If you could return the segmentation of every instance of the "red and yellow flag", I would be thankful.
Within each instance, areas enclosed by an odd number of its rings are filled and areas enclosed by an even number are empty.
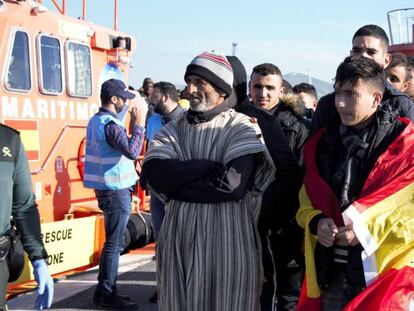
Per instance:
[[[29,161],[39,160],[40,156],[39,148],[40,149],[39,143],[39,139],[38,122],[35,120],[18,120],[6,119],[2,121],[4,124],[13,128],[20,132],[20,136],[26,151],[27,155]]]
[[[351,223],[358,238],[364,249],[361,255],[364,268],[365,279],[368,287],[347,306],[346,310],[386,310],[381,307],[391,304],[397,310],[408,310],[406,302],[410,300],[402,293],[414,293],[414,132],[414,127],[412,123],[403,117],[402,120],[406,125],[403,131],[377,160],[364,185],[359,199],[348,208],[341,215],[337,198],[330,188],[319,175],[316,163],[316,147],[324,131],[321,131],[311,138],[305,147],[305,153],[304,157],[307,169],[303,187],[300,194],[301,206],[297,214],[298,223],[305,229],[306,278],[301,298],[297,310],[320,310],[320,292],[317,284],[314,257],[314,249],[317,238],[309,232],[309,223],[315,215],[322,213],[333,219],[338,226]],[[393,295],[384,296],[385,283],[388,287],[399,288],[397,296]],[[369,299],[377,303],[368,304]],[[402,308],[397,308],[398,303]]]

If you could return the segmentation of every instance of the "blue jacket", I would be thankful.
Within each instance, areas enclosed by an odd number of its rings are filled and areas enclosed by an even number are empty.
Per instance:
[[[116,190],[128,188],[134,185],[138,179],[133,160],[128,159],[120,152],[109,145],[106,140],[105,133],[105,125],[112,121],[116,123],[119,127],[125,128],[119,120],[108,114],[96,114],[89,122],[87,128],[86,151],[85,162],[84,187],[102,190]]]
[[[155,135],[158,131],[163,125],[162,121],[162,117],[160,114],[156,113],[155,113],[149,117],[148,118],[146,124],[146,135],[148,142],[152,141]]]

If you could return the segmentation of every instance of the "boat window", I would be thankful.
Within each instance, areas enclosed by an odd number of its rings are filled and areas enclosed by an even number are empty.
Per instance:
[[[40,89],[42,93],[47,94],[60,94],[63,88],[62,71],[62,65],[60,44],[59,39],[43,35],[42,35],[39,37],[40,51],[40,85]]]
[[[17,91],[27,91],[31,89],[30,61],[29,53],[28,34],[22,31],[16,31],[15,33],[12,51],[9,59],[8,68],[6,72],[5,79],[5,85],[8,90]]]
[[[89,46],[82,44],[74,42],[68,42],[67,47],[67,77],[68,95],[75,97],[88,97],[92,95],[92,84],[91,61],[91,54]]]

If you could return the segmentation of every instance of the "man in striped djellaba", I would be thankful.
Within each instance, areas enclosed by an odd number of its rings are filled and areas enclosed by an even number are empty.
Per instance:
[[[190,109],[180,117],[161,128],[151,143],[144,164],[144,170],[150,187],[165,203],[166,214],[159,234],[157,266],[157,279],[159,287],[159,310],[206,310],[235,311],[258,310],[262,278],[260,245],[256,225],[263,192],[272,180],[275,168],[263,141],[255,120],[228,108],[223,102],[232,92],[233,70],[225,56],[203,52],[188,65],[184,76],[190,96]]]

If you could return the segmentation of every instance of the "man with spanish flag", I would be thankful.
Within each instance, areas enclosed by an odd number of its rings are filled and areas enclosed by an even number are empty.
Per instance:
[[[338,67],[335,80],[335,107],[340,116],[341,123],[330,125],[316,133],[305,146],[304,159],[307,170],[300,196],[301,206],[297,214],[297,221],[305,230],[306,275],[300,301],[297,310],[408,310],[414,299],[414,126],[408,119],[396,117],[387,106],[380,105],[384,90],[384,73],[380,65],[371,59],[348,57]]]

